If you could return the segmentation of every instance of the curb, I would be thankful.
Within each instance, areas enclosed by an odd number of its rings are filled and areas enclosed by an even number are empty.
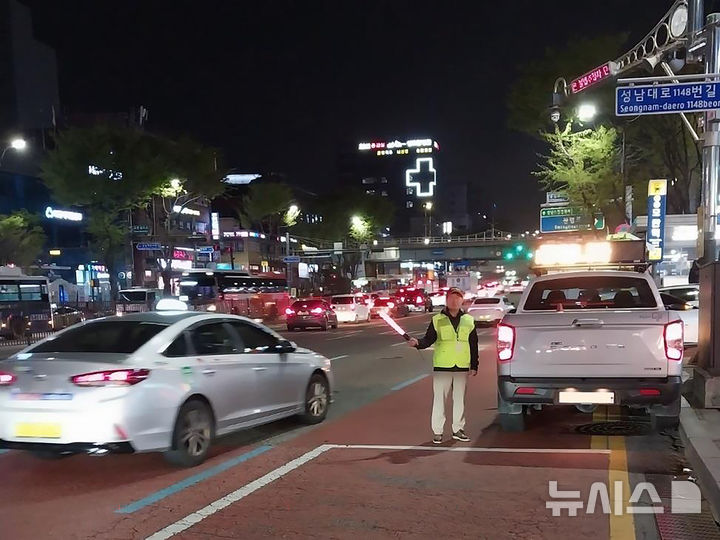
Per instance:
[[[683,406],[681,410],[679,434],[685,447],[685,454],[695,473],[702,491],[710,506],[715,522],[720,521],[720,411],[712,409],[693,409],[683,398]]]

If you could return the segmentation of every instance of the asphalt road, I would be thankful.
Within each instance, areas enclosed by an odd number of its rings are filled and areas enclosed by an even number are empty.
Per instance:
[[[332,359],[337,392],[327,421],[319,426],[302,427],[291,419],[218,440],[208,462],[193,470],[170,468],[159,455],[75,456],[55,461],[43,461],[19,451],[0,454],[0,539],[77,538],[118,539],[139,538],[423,538],[682,538],[720,538],[707,512],[688,517],[665,513],[608,515],[602,511],[602,495],[593,514],[587,509],[590,490],[609,486],[608,499],[613,509],[629,507],[631,492],[643,480],[655,485],[663,505],[654,504],[646,494],[640,502],[645,507],[669,507],[670,481],[689,476],[676,433],[651,434],[646,417],[628,417],[618,408],[602,408],[588,415],[567,407],[530,414],[525,433],[503,433],[496,424],[494,329],[480,329],[480,372],[468,383],[467,411],[469,443],[455,443],[446,429],[447,442],[438,447],[430,444],[431,351],[416,352],[381,321],[341,326],[338,330],[283,333],[301,346],[311,348]],[[551,515],[549,489],[554,480],[561,491],[579,490],[582,508],[576,517]],[[415,314],[398,322],[412,334],[422,334],[429,321],[429,315]]]

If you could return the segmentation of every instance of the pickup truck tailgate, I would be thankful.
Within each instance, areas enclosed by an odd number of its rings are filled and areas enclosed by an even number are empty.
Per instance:
[[[607,377],[610,373],[614,377],[666,377],[668,373],[668,361],[665,354],[664,337],[664,327],[670,318],[668,312],[653,310],[646,311],[585,310],[581,311],[544,312],[542,317],[532,314],[513,314],[506,316],[503,322],[515,327],[515,344],[513,356],[509,363],[511,377]]]

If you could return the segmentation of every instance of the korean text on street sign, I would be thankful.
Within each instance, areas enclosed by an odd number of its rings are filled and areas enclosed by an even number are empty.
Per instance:
[[[653,261],[662,261],[665,231],[666,198],[667,192],[667,180],[662,179],[660,180],[650,180],[648,186],[648,220],[646,241],[648,252],[648,260]]]
[[[592,226],[592,222],[590,218],[582,213],[579,208],[569,207],[556,207],[552,208],[542,208],[540,211],[540,229],[541,233],[569,232],[586,230],[590,230]]]
[[[667,114],[711,110],[720,108],[720,82],[689,82],[646,86],[628,86],[616,88],[616,116],[630,116],[646,114]]]
[[[570,86],[572,94],[578,93],[613,75],[617,71],[614,62],[608,62],[571,81]]]
[[[283,258],[283,262],[286,263],[299,263],[300,261],[300,257],[298,256],[287,256]]]
[[[212,246],[201,246],[197,248],[197,252],[200,253],[213,253],[214,251],[214,247]]]
[[[158,243],[138,243],[136,246],[137,250],[144,251],[157,251],[161,250],[161,245]]]
[[[546,192],[546,204],[563,204],[569,202],[569,198],[565,193],[559,192]]]
[[[133,233],[140,234],[148,234],[149,232],[149,226],[147,225],[132,225],[131,230]]]

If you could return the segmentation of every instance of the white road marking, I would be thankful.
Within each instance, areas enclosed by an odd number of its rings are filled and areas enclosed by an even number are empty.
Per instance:
[[[385,445],[355,445],[328,444],[319,446],[297,458],[277,468],[221,498],[171,524],[148,537],[147,540],[166,540],[190,528],[223,509],[247,497],[256,491],[281,478],[328,451],[334,449],[369,450],[393,450],[400,451],[404,450],[438,452],[520,453],[539,454],[590,454],[609,455],[612,451],[608,449],[560,449],[546,448],[542,449],[530,448],[448,447]]]
[[[407,345],[408,344],[405,341],[391,345],[391,347],[396,347],[405,345],[406,347]]]
[[[327,339],[326,341],[330,341],[334,340],[345,339],[352,336],[362,332],[363,331],[353,331],[355,332],[350,332],[344,335],[339,336]]]
[[[341,355],[339,356],[333,357],[328,360],[332,361],[337,360],[348,357],[350,355]]]
[[[282,477],[325,452],[333,448],[333,445],[321,445],[313,450],[277,468],[254,481],[192,513],[148,537],[148,540],[164,540],[184,531],[217,512],[246,497],[261,488]]]
[[[396,334],[398,333],[393,330],[390,331],[382,332],[378,335],[387,335]]]

